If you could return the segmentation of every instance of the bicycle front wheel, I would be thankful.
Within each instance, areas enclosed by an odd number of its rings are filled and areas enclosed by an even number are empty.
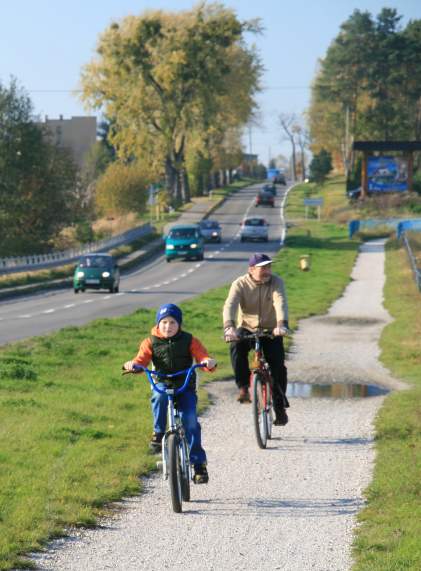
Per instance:
[[[170,434],[168,437],[168,478],[170,490],[172,507],[174,512],[179,513],[182,511],[182,497],[181,474],[180,449],[178,436],[175,434]]]
[[[187,443],[185,438],[180,438],[179,442],[181,463],[181,485],[182,497],[183,501],[190,501],[190,468],[188,455],[189,453]]]
[[[268,436],[267,429],[268,426],[267,421],[267,416],[265,398],[265,394],[262,380],[260,375],[256,373],[253,373],[252,378],[253,393],[252,404],[253,416],[256,439],[259,447],[265,450]]]

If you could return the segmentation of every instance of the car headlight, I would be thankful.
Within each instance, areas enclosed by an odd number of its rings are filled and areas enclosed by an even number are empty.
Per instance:
[[[77,277],[79,278],[83,278],[84,276],[84,272],[82,271],[78,271],[77,273]]]
[[[166,244],[166,249],[171,250],[172,250],[176,247],[172,244],[168,244],[167,246]]]
[[[194,243],[190,245],[190,248],[194,249],[198,247],[198,245]]]
[[[102,273],[102,277],[105,278],[111,277],[110,276],[110,272],[106,271]]]
[[[216,232],[212,232],[212,236],[215,237],[219,236],[218,235],[218,233]]]

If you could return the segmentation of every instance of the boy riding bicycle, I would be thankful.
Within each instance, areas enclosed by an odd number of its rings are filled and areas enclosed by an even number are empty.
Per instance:
[[[147,367],[151,361],[157,371],[166,374],[171,374],[181,370],[188,369],[193,363],[193,359],[197,362],[205,365],[205,371],[213,371],[216,366],[216,361],[209,357],[207,350],[197,338],[181,329],[182,317],[182,310],[174,304],[165,304],[159,308],[156,317],[156,324],[151,331],[151,335],[141,342],[138,353],[134,359],[125,363],[122,368],[129,371],[133,370],[133,365],[141,365]],[[190,461],[194,469],[193,481],[198,484],[207,483],[209,479],[206,464],[206,454],[201,443],[201,427],[197,417],[196,375],[193,373],[191,382],[186,391],[177,396],[177,402],[190,450]],[[161,449],[162,440],[166,430],[167,396],[154,391],[151,398],[154,428],[150,444],[151,448],[157,452]],[[184,378],[175,378],[171,381],[177,386],[183,384]]]

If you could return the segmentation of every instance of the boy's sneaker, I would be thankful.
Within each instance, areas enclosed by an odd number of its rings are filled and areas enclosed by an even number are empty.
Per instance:
[[[165,433],[153,432],[149,445],[151,449],[155,452],[160,452],[162,448],[162,441],[164,434]]]
[[[285,408],[282,407],[280,408],[275,409],[275,413],[276,417],[274,423],[274,425],[279,426],[285,426],[288,422],[288,417]]]
[[[209,478],[207,470],[205,463],[200,465],[194,465],[194,471],[193,480],[195,484],[204,484],[208,483],[209,479]]]
[[[243,403],[250,403],[251,401],[249,391],[247,386],[245,386],[240,388],[238,398],[237,397],[238,402]]]

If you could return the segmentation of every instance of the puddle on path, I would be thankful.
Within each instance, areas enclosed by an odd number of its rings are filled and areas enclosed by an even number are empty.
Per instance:
[[[292,382],[288,383],[287,392],[287,397],[316,398],[334,398],[338,399],[361,398],[381,396],[389,393],[389,390],[376,385],[364,384],[343,384],[339,383],[333,384],[324,384]]]

